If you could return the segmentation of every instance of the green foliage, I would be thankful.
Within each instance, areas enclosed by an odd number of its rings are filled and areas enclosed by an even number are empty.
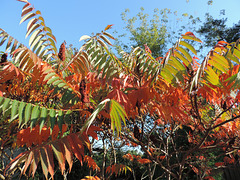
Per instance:
[[[198,33],[204,37],[204,41],[206,46],[209,47],[214,47],[217,43],[219,41],[225,41],[229,43],[237,41],[240,37],[240,20],[236,25],[235,23],[232,27],[228,27],[226,24],[227,22],[227,18],[218,19],[214,19],[211,15],[207,13],[203,24],[197,31]]]
[[[130,10],[126,9],[122,14],[122,19],[126,25],[124,28],[128,33],[126,34],[119,35],[119,39],[116,42],[116,49],[120,52],[123,50],[127,52],[131,51],[132,46],[135,47],[140,47],[144,49],[146,44],[151,50],[153,57],[157,58],[158,57],[162,57],[166,50],[168,45],[174,43],[184,30],[187,26],[187,31],[195,32],[191,25],[200,22],[199,18],[195,18],[191,15],[185,13],[180,17],[178,17],[177,12],[173,12],[169,9],[165,8],[165,9],[160,10],[156,8],[153,13],[153,17],[150,19],[148,14],[144,13],[144,8],[142,7],[137,15],[132,17],[128,17]],[[128,38],[128,44],[122,42],[120,39],[125,39],[123,38]],[[180,27],[177,32],[176,27]],[[181,24],[183,20],[185,24]]]

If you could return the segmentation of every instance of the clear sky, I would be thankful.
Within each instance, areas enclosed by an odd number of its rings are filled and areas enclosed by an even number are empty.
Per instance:
[[[123,27],[125,26],[121,18],[121,14],[126,8],[130,9],[130,16],[135,16],[140,11],[140,7],[144,7],[146,13],[150,14],[150,18],[155,8],[161,9],[166,8],[170,9],[173,11],[177,11],[179,15],[186,13],[193,15],[195,17],[199,17],[204,18],[205,13],[209,13],[216,18],[220,18],[220,10],[225,9],[225,15],[228,19],[228,25],[232,25],[240,20],[240,15],[239,10],[240,4],[240,0],[213,0],[213,5],[209,6],[207,4],[207,0],[189,0],[188,4],[186,0],[29,0],[30,3],[33,4],[36,9],[40,10],[45,20],[46,25],[50,27],[58,40],[58,48],[65,39],[68,44],[72,44],[76,47],[80,47],[79,39],[82,35],[100,32],[109,24],[114,24],[113,28],[110,33],[116,30],[121,33],[124,33]],[[28,46],[28,40],[25,40],[26,27],[27,23],[19,24],[21,17],[20,17],[22,8],[24,4],[15,0],[1,0],[0,21],[0,27],[18,40]]]

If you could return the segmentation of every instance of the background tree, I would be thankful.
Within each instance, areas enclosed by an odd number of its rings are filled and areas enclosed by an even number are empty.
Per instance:
[[[129,52],[131,51],[132,47],[136,47],[138,46],[142,48],[146,48],[146,44],[151,51],[153,56],[157,58],[158,57],[162,57],[165,53],[168,46],[170,47],[186,29],[193,31],[193,26],[192,25],[197,23],[201,20],[185,13],[180,17],[178,17],[177,12],[173,12],[169,9],[154,9],[153,17],[149,19],[149,14],[144,13],[144,8],[142,7],[137,15],[132,17],[128,17],[130,10],[126,9],[122,14],[122,19],[126,25],[124,28],[126,31],[126,33],[119,36],[115,44],[117,50],[119,54],[122,50]],[[127,38],[126,42],[129,42],[125,44],[125,38]],[[185,24],[182,23],[183,20]],[[192,24],[191,26],[188,24]]]
[[[237,41],[240,37],[240,22],[239,22],[231,27],[226,26],[227,18],[218,19],[214,19],[210,14],[206,14],[206,18],[203,24],[197,31],[199,34],[203,36],[207,47],[212,47],[216,45],[218,41],[225,41],[230,43],[233,42]]]

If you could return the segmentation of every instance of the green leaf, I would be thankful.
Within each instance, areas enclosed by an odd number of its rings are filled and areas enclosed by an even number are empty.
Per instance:
[[[32,51],[37,51],[35,50],[39,51],[38,54],[43,50],[38,50],[41,49],[43,47],[44,49],[46,46],[42,45],[48,40],[44,39],[43,39],[41,40],[33,47]],[[41,48],[40,49],[40,47],[41,47]],[[36,52],[36,54],[37,54],[37,53]]]
[[[207,73],[206,77],[207,81],[216,86],[220,86],[221,84],[221,83],[218,76],[210,66],[207,70],[204,71]]]
[[[55,81],[54,80],[53,85],[56,86],[62,82],[63,82],[61,79],[59,80]],[[58,85],[58,87],[59,87],[59,86]]]
[[[235,56],[231,53],[229,51],[226,56],[227,58],[236,63],[239,64],[239,60],[236,56],[236,53]]]
[[[21,127],[21,126],[24,121],[24,114],[26,103],[22,101],[21,103],[20,101],[19,109],[18,114],[19,112],[19,127]]]
[[[70,110],[68,110],[65,114],[64,118],[65,122],[70,124],[71,122],[71,117],[72,111]]]
[[[18,101],[16,100],[15,99],[12,103],[11,113],[11,117],[10,122],[11,122],[15,119],[16,119],[18,115],[17,111],[18,113]]]
[[[34,31],[29,39],[29,45],[30,47],[33,42],[39,35],[43,30],[41,29],[36,29],[38,30]]]
[[[234,56],[236,56],[239,60],[240,58],[240,51],[237,49],[235,47],[233,52]],[[239,62],[238,61],[238,63],[239,63]]]
[[[227,69],[222,66],[219,62],[216,62],[213,58],[209,60],[208,63],[208,64],[212,65],[212,66],[217,68],[219,70],[225,73],[227,73]]]
[[[58,88],[61,88],[65,86],[67,84],[65,83],[59,83],[58,86]]]
[[[99,43],[100,44],[105,48],[108,50],[108,47],[102,40],[98,39],[97,40]]]
[[[46,47],[48,45],[42,44],[37,50],[35,53],[37,53],[35,54],[41,58],[43,57],[39,55]],[[38,41],[41,42],[43,40]],[[34,50],[33,49],[33,51],[34,51]]]
[[[29,121],[31,114],[32,108],[32,104],[28,103],[27,104],[25,108],[25,114],[24,115],[25,119],[24,124],[25,124]]]
[[[111,123],[111,127],[113,131],[114,134],[114,130],[116,127],[117,133],[118,136],[121,131],[121,119],[124,123],[126,127],[126,124],[125,117],[127,117],[127,115],[125,111],[121,105],[116,101],[112,99],[110,102],[110,111]]]
[[[104,100],[98,104],[98,105],[91,115],[88,119],[83,126],[81,130],[81,133],[85,131],[84,130],[89,128],[94,121],[98,114],[105,106],[107,102],[110,102],[110,99],[106,99]]]
[[[183,39],[187,39],[199,42],[203,42],[198,38],[193,36],[183,35],[182,36]]]
[[[228,84],[228,85],[232,83],[239,75],[239,73],[238,73],[236,74],[235,74],[232,76],[226,79],[225,82],[229,81]]]
[[[190,54],[184,49],[181,47],[177,47],[176,49],[180,51],[187,59],[190,63],[192,62],[192,58]]]
[[[104,41],[110,45],[112,45],[110,41],[103,35],[100,35],[99,37],[104,40]]]
[[[58,116],[57,121],[60,131],[62,131],[62,126],[64,118],[64,114],[62,110],[58,111]]]
[[[106,32],[104,32],[102,33],[112,39],[115,39],[112,35]]]
[[[176,51],[174,51],[174,55],[178,58],[183,61],[183,63],[187,66],[191,65],[190,64],[189,62],[183,55]]]
[[[0,97],[0,110],[1,110],[1,106],[4,101],[5,98],[1,96]],[[2,111],[0,111],[0,112],[1,112]]]
[[[31,124],[30,125],[31,129],[34,127],[38,119],[40,114],[40,110],[39,106],[34,106],[32,111],[31,118]]]
[[[171,83],[174,78],[174,76],[169,72],[170,71],[165,68],[163,68],[161,72],[162,73],[160,73],[163,78],[164,79],[168,82]]]
[[[37,24],[36,22],[39,20],[36,18],[31,19],[28,23],[27,28],[27,30],[28,32],[30,28],[33,28],[31,27]]]
[[[230,68],[229,61],[223,56],[219,55],[219,54],[214,52],[214,56],[213,57],[212,55],[210,60],[213,60],[211,59],[215,60],[215,62],[220,64],[220,65],[224,67],[224,69],[229,69]]]
[[[54,82],[60,79],[58,76],[53,76],[52,78],[48,80],[47,84],[55,84],[52,82]],[[59,81],[62,82],[62,80]]]
[[[11,105],[11,99],[7,98],[6,97],[2,106],[3,113],[4,115],[7,110]]]
[[[47,121],[48,109],[44,107],[41,108],[40,121],[40,129],[39,130],[41,135],[41,131],[43,127],[45,122]]]
[[[45,76],[44,81],[48,80],[57,74],[55,72],[51,72]]]
[[[183,46],[184,46],[191,51],[196,55],[197,55],[197,52],[194,47],[190,44],[184,41],[180,41],[180,43],[179,44]]]
[[[50,116],[50,121],[51,131],[53,129],[56,121],[56,111],[53,109],[51,109],[49,114]]]
[[[172,56],[171,55],[169,62],[169,64],[173,66],[180,71],[186,71],[186,69],[184,65],[176,58]]]

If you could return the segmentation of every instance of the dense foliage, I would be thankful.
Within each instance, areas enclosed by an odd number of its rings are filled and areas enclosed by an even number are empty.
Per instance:
[[[211,15],[207,14],[206,15],[206,19],[205,21],[200,27],[197,31],[199,34],[204,36],[205,44],[205,46],[211,47],[213,46],[219,41],[233,42],[237,41],[240,37],[240,22],[239,22],[231,27],[226,26],[227,18],[218,19],[214,19]]]
[[[160,10],[156,8],[153,13],[152,17],[146,13],[143,7],[141,7],[139,12],[134,16],[132,17],[129,15],[131,14],[129,9],[125,9],[125,10],[121,15],[123,21],[125,25],[124,29],[124,33],[119,35],[114,44],[114,45],[117,50],[119,54],[122,50],[126,52],[130,52],[132,48],[138,47],[145,48],[146,46],[151,49],[152,55],[154,57],[160,57],[164,56],[165,52],[169,47],[168,45],[176,42],[176,41],[183,32],[186,32],[186,28],[189,31],[194,31],[196,26],[195,25],[200,22],[200,18],[194,18],[193,16],[186,13],[182,14],[179,16],[177,11],[172,12],[171,10],[166,8]],[[126,38],[129,41],[125,41]]]
[[[115,39],[108,31],[112,25],[107,26],[104,31],[92,36],[84,35],[79,39],[85,43],[77,52],[63,43],[58,52],[56,46],[56,39],[51,30],[45,23],[40,11],[34,9],[32,5],[26,0],[18,0],[24,3],[21,22],[28,22],[26,35],[29,39],[29,48],[19,42],[2,29],[0,29],[0,45],[5,48],[5,53],[1,54],[0,75],[0,109],[1,137],[0,141],[1,149],[1,178],[10,178],[16,175],[29,176],[35,176],[37,172],[42,172],[46,179],[56,177],[60,173],[66,178],[73,178],[77,160],[78,168],[82,166],[82,174],[84,179],[114,179],[116,176],[135,179],[213,179],[218,169],[222,169],[229,164],[238,164],[240,116],[239,107],[239,76],[240,45],[238,40],[230,44],[224,41],[219,41],[199,64],[197,60],[197,52],[191,44],[192,41],[203,43],[191,31],[182,35],[164,57],[155,58],[146,44],[144,48],[137,47],[128,52],[122,52],[122,56],[119,60],[110,49],[111,44],[110,39]],[[128,152],[122,155],[122,149],[127,147]],[[129,149],[133,149],[139,149],[139,154]]]

